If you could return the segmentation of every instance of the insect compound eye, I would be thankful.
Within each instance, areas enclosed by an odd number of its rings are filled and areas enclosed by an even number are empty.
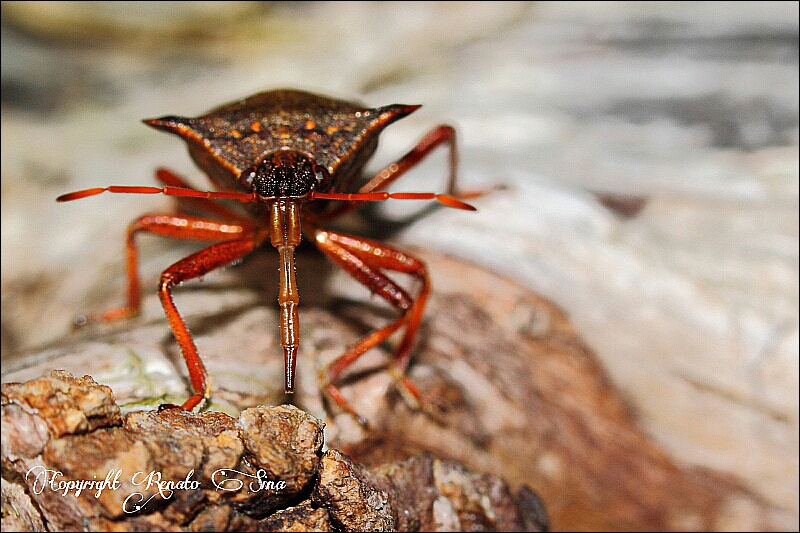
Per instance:
[[[314,189],[319,192],[324,192],[330,187],[331,181],[330,176],[326,169],[320,165],[314,164],[314,173],[316,181]]]
[[[241,174],[239,179],[241,184],[248,190],[252,190],[254,181],[257,175],[257,166],[251,166],[244,170]]]

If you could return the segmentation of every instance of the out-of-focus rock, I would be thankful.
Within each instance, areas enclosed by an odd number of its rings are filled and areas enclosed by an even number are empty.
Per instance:
[[[34,505],[22,485],[10,482],[9,483],[4,477],[1,481],[2,485],[2,490],[0,495],[2,510],[2,531],[46,531],[41,515]]]

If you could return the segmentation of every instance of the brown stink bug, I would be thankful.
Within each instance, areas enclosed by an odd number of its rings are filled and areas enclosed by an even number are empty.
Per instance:
[[[143,121],[148,125],[177,135],[187,142],[190,155],[218,190],[213,192],[197,191],[175,174],[162,168],[155,174],[164,187],[113,186],[83,190],[59,196],[58,202],[80,199],[107,191],[113,193],[164,194],[188,199],[208,217],[191,216],[182,212],[142,215],[131,223],[127,231],[127,305],[98,316],[101,321],[136,316],[142,306],[135,235],[142,231],[173,238],[216,242],[168,267],[160,276],[159,297],[187,364],[193,395],[181,406],[189,411],[211,395],[208,376],[188,329],[173,302],[172,288],[181,282],[198,277],[244,257],[269,239],[280,255],[280,332],[285,364],[285,391],[293,392],[296,356],[300,339],[294,253],[303,235],[313,241],[322,253],[399,311],[400,316],[354,345],[328,367],[324,389],[337,404],[364,422],[340,393],[335,381],[351,363],[399,329],[406,328],[393,360],[402,386],[417,399],[420,394],[404,374],[431,285],[424,263],[391,245],[322,228],[322,224],[358,207],[362,202],[390,199],[434,199],[447,206],[474,211],[473,207],[455,197],[456,164],[455,131],[444,124],[433,129],[407,154],[352,191],[362,177],[363,168],[376,149],[380,133],[387,126],[418,109],[418,105],[392,105],[376,108],[295,90],[263,92],[213,110],[195,119],[171,116]],[[442,143],[450,144],[450,167],[448,194],[418,193],[388,193],[383,190]],[[398,285],[386,272],[405,273],[422,284],[415,298]],[[220,203],[219,199],[243,202],[247,213],[240,213]]]

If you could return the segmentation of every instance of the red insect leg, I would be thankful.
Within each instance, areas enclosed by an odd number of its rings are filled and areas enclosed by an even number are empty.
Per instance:
[[[449,144],[450,152],[447,194],[458,198],[467,199],[481,196],[485,191],[462,192],[456,190],[458,155],[456,145],[456,131],[449,125],[440,125],[431,131],[413,148],[396,162],[389,165],[379,172],[359,189],[358,193],[370,193],[384,190],[408,170],[416,165],[440,145],[445,143]],[[331,211],[318,216],[319,219],[328,219],[335,218],[360,206],[362,202],[353,202],[335,208]]]
[[[430,291],[429,279],[424,263],[403,251],[379,242],[325,230],[315,230],[314,235],[318,248],[362,284],[397,308],[403,314],[385,326],[367,336],[332,363],[328,369],[327,392],[341,407],[358,418],[361,423],[366,423],[342,396],[335,382],[341,373],[369,349],[379,344],[404,325],[405,332],[401,342],[394,354],[395,373],[402,384],[415,400],[419,400],[419,391],[404,374],[409,361],[411,350],[421,321],[422,313]],[[408,274],[421,281],[422,286],[415,299],[382,272],[388,270]]]
[[[171,292],[173,286],[187,280],[199,277],[215,269],[226,265],[248,254],[265,239],[266,235],[250,233],[241,239],[216,243],[175,263],[164,271],[161,276],[159,294],[166,316],[181,349],[186,362],[194,394],[181,407],[189,411],[210,395],[210,385],[207,378],[207,372],[199,356],[191,335],[183,320],[174,304]]]
[[[138,271],[138,247],[135,240],[136,233],[145,232],[177,239],[208,241],[215,241],[239,239],[250,229],[238,224],[231,224],[195,217],[166,214],[147,214],[139,217],[130,224],[127,231],[126,246],[126,261],[128,285],[127,306],[110,310],[100,315],[92,315],[91,320],[109,321],[139,315],[141,304],[141,287]]]
[[[458,159],[456,144],[456,134],[454,129],[447,125],[440,125],[428,133],[419,143],[400,159],[379,172],[363,186],[359,190],[359,192],[371,192],[385,189],[409,169],[416,165],[442,143],[448,143],[450,149],[448,186],[446,192],[449,194],[459,196],[456,192],[457,165]]]
[[[166,315],[186,361],[194,394],[182,405],[186,409],[192,409],[208,394],[207,373],[190,335],[172,300],[171,290],[174,285],[186,280],[198,277],[242,257],[251,251],[266,238],[266,234],[255,234],[248,227],[195,217],[166,214],[147,214],[136,219],[127,230],[126,255],[128,286],[127,306],[110,310],[95,318],[105,321],[134,316],[140,312],[141,302],[141,287],[138,271],[138,249],[135,239],[136,233],[145,232],[177,239],[208,241],[225,241],[210,246],[177,262],[162,273],[159,294]]]

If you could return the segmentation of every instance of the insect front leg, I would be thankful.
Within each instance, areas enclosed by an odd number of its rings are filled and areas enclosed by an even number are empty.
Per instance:
[[[407,401],[416,407],[420,405],[420,393],[405,373],[430,289],[429,277],[424,263],[403,251],[379,242],[326,230],[316,230],[314,234],[318,248],[362,284],[391,304],[401,312],[401,316],[366,337],[334,361],[327,369],[326,391],[342,408],[356,417],[361,424],[366,424],[365,419],[356,412],[343,397],[335,382],[342,372],[368,350],[384,341],[396,331],[405,326],[403,338],[394,353],[391,372],[400,385]],[[384,274],[383,269],[411,275],[421,282],[421,288],[414,299],[394,281]]]
[[[177,239],[205,241],[222,241],[175,263],[162,273],[159,294],[168,320],[186,361],[194,394],[183,405],[183,409],[192,409],[209,394],[207,374],[191,336],[173,302],[171,292],[173,286],[182,281],[201,276],[210,271],[239,259],[254,249],[265,237],[253,233],[249,227],[234,223],[227,223],[196,217],[167,214],[147,214],[136,219],[127,230],[126,255],[128,286],[127,306],[107,311],[94,319],[107,321],[139,315],[141,305],[141,287],[138,271],[138,248],[135,238],[138,233],[144,232]]]
[[[172,288],[181,282],[202,276],[207,273],[243,257],[264,241],[266,235],[250,233],[237,240],[216,243],[173,264],[162,273],[159,288],[159,296],[167,318],[186,362],[193,391],[193,395],[182,405],[182,409],[191,410],[210,395],[210,385],[205,367],[200,358],[192,337],[172,298]]]
[[[150,233],[174,239],[216,241],[240,238],[249,228],[237,223],[228,224],[196,217],[167,214],[145,214],[133,221],[127,229],[126,244],[127,302],[125,306],[109,310],[98,315],[92,315],[89,320],[100,321],[110,321],[137,316],[141,308],[141,286],[138,270],[138,247],[135,236],[140,233]]]

